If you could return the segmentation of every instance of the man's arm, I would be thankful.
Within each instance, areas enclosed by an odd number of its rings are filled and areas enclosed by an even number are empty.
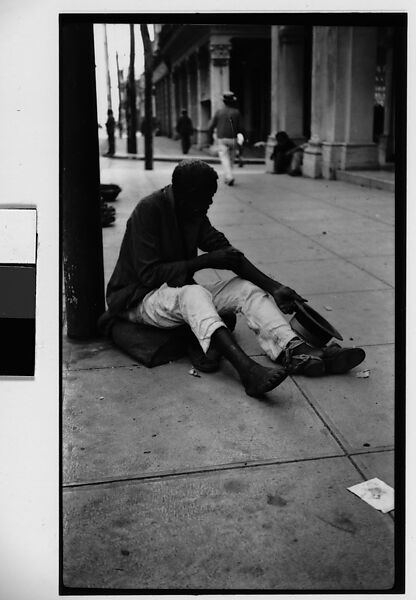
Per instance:
[[[131,229],[129,237],[131,246],[130,255],[134,263],[134,269],[141,283],[151,289],[157,288],[165,282],[170,286],[180,287],[188,283],[194,273],[199,270],[209,268],[227,269],[232,270],[237,267],[239,260],[242,253],[231,246],[225,236],[213,228],[207,218],[201,228],[203,233],[201,249],[207,249],[206,253],[194,258],[172,261],[168,261],[161,256],[160,243],[159,216],[150,204],[143,204],[132,217],[128,225]]]
[[[179,287],[185,285],[189,279],[187,260],[176,260],[168,261],[162,256],[161,243],[160,218],[158,212],[152,204],[142,201],[128,222],[130,230],[129,238],[130,246],[129,252],[138,281],[143,285],[151,289],[157,288],[164,283]]]
[[[295,310],[294,301],[307,301],[290,288],[264,274],[247,259],[241,251],[233,247],[225,236],[211,225],[207,216],[201,225],[198,247],[207,253],[195,258],[190,264],[188,268],[197,270],[207,268],[227,269],[232,271],[241,278],[250,281],[271,295],[272,295],[280,309],[286,313],[291,313]]]
[[[200,226],[197,242],[198,248],[205,253],[188,261],[188,266],[189,272],[192,276],[196,271],[208,268],[213,268],[231,270],[237,268],[241,257],[243,253],[232,246],[224,234],[220,232],[212,226],[207,216],[205,216]]]
[[[230,270],[235,271],[237,269],[243,254],[242,252],[231,246],[229,246],[222,249],[213,250],[213,251],[205,253],[187,261],[187,266],[189,274],[191,275],[200,270],[208,268]]]

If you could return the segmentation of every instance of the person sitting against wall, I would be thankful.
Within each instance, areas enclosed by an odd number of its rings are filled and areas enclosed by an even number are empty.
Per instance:
[[[278,131],[275,137],[276,144],[270,157],[270,159],[274,161],[274,174],[280,174],[287,173],[293,176],[301,174],[301,169],[304,144],[297,145],[293,142],[285,131]]]

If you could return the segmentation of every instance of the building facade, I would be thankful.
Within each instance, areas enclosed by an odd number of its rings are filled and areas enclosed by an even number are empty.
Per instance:
[[[270,156],[277,130],[285,130],[294,141],[307,144],[304,151],[303,174],[309,177],[336,178],[337,170],[378,168],[394,161],[395,136],[394,27],[285,25],[178,25],[155,25],[155,67],[153,76],[156,114],[162,135],[173,136],[178,116],[183,108],[187,109],[196,129],[195,144],[201,148],[208,144],[207,128],[214,111],[221,106],[222,93],[230,89],[237,95],[240,109],[243,115],[248,144],[266,141],[266,170],[272,170]]]
[[[237,95],[243,116],[249,144],[266,139],[270,129],[270,25],[155,25],[155,42],[156,64],[153,78],[156,103],[156,115],[161,125],[161,134],[170,136],[174,134],[177,120],[183,108],[187,109],[196,130],[196,143],[200,148],[208,143],[206,132],[210,120],[215,111],[222,105],[222,93],[230,88]]]

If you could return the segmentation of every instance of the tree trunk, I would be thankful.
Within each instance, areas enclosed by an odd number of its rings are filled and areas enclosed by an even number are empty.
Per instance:
[[[104,23],[104,34],[105,56],[106,73],[107,91],[107,108],[112,109],[111,86],[111,79],[109,65],[108,43],[107,34],[107,27]]]
[[[152,103],[152,86],[153,64],[153,57],[152,46],[147,25],[148,24],[141,24],[140,26],[144,50],[145,74],[145,121],[144,125],[145,147],[145,170],[153,170],[153,126]]]
[[[130,61],[129,70],[128,93],[128,109],[129,113],[128,117],[128,128],[127,151],[129,153],[137,153],[137,144],[136,139],[137,123],[136,100],[136,96],[135,75],[134,71],[135,51],[134,24],[130,24]]]
[[[95,77],[93,25],[88,23],[65,23],[62,27],[60,41],[61,152],[61,185],[63,228],[63,252],[67,329],[67,335],[71,338],[90,338],[97,335],[97,320],[104,311],[104,282],[103,255],[99,184],[100,184],[98,130]]]

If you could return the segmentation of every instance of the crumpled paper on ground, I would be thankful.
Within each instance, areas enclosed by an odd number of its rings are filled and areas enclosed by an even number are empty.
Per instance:
[[[369,378],[370,376],[370,370],[368,369],[366,369],[359,372],[357,372],[355,376],[358,378]]]
[[[389,512],[394,509],[394,489],[378,478],[374,478],[348,488],[347,489],[375,508],[385,513]]]

